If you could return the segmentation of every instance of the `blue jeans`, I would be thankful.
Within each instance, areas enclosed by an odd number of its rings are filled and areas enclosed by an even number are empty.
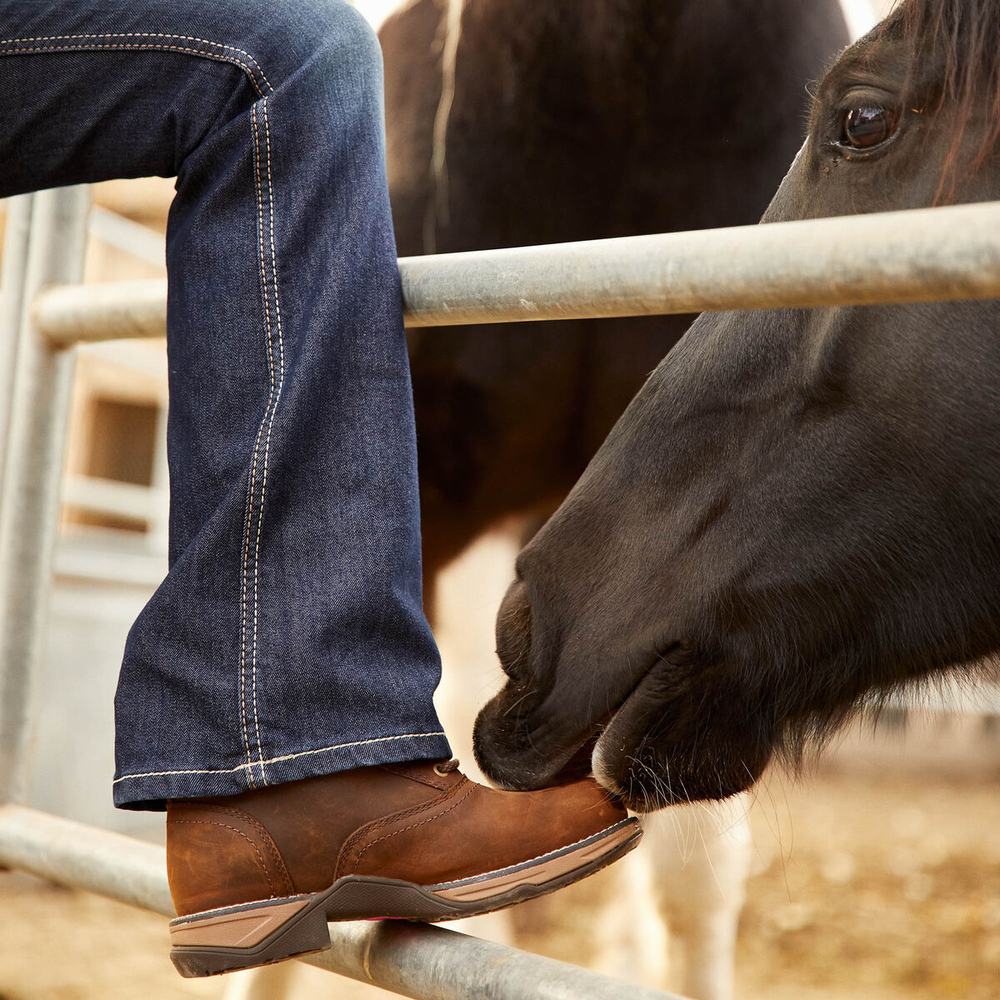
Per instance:
[[[159,809],[167,798],[216,796],[374,763],[446,757],[450,751],[431,702],[440,660],[422,608],[415,436],[397,268],[384,165],[381,57],[377,40],[361,16],[339,0],[0,0],[0,196],[67,184],[152,175],[178,177],[167,235],[169,407],[168,435],[171,490],[169,573],[129,632],[116,700],[116,805]]]

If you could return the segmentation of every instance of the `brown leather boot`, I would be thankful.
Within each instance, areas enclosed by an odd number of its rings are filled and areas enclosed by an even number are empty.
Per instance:
[[[259,965],[330,946],[327,920],[390,918],[429,921],[448,920],[495,910],[568,885],[608,865],[634,847],[642,833],[637,823],[591,779],[536,792],[500,792],[474,783],[458,772],[456,760],[370,767],[263,788],[230,798],[172,801],[167,808],[168,881],[179,917],[171,922],[172,960],[183,976],[202,976]]]

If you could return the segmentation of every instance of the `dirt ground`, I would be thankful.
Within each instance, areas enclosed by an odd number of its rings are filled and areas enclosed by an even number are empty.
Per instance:
[[[1000,766],[980,769],[973,778],[937,769],[903,771],[875,767],[826,769],[817,779],[792,788],[772,781],[754,814],[755,835],[762,849],[778,823],[782,828],[784,851],[775,850],[763,871],[753,879],[741,930],[738,972],[742,996],[774,1000],[842,997],[995,1000],[1000,994]]]
[[[1000,742],[994,737],[944,729],[893,738],[876,747],[869,738],[850,739],[801,780],[774,774],[759,788],[752,811],[757,862],[741,927],[738,962],[739,996],[745,1000],[845,1000],[849,998],[936,1000],[996,1000],[1000,992]],[[220,981],[185,981],[175,976],[166,956],[163,920],[89,895],[56,888],[16,874],[0,875],[0,1000],[73,1000],[141,998],[145,1000],[222,995]],[[580,963],[590,951],[588,910],[607,889],[596,879],[578,889],[570,904],[524,911],[519,922],[535,948]],[[333,995],[356,995],[346,984]]]

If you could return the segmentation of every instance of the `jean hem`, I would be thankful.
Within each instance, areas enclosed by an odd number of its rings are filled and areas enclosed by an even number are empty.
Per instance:
[[[351,743],[343,743],[319,750],[291,750],[286,754],[266,762],[267,785],[276,785],[306,778],[326,775],[361,767],[417,760],[440,760],[451,756],[451,748],[443,732],[367,738]],[[118,809],[164,811],[168,800],[175,799],[234,796],[262,786],[259,765],[253,765],[253,785],[248,766],[242,764],[230,769],[200,769],[188,768],[116,777],[113,787],[114,804]]]

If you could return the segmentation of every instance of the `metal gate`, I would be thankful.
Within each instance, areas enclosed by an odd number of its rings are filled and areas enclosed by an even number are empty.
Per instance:
[[[163,849],[29,809],[24,803],[28,722],[46,622],[75,344],[165,334],[166,287],[162,280],[79,286],[86,240],[88,190],[69,187],[10,200],[0,306],[0,657],[0,863],[165,914],[171,914]],[[775,308],[1000,297],[1000,208],[996,203],[526,248],[433,256],[399,261],[408,327],[697,312],[702,310]],[[665,994],[632,986],[567,965],[436,927],[393,923],[331,924],[332,949],[304,961],[419,1000],[486,997],[502,1000],[606,998],[664,999]]]

